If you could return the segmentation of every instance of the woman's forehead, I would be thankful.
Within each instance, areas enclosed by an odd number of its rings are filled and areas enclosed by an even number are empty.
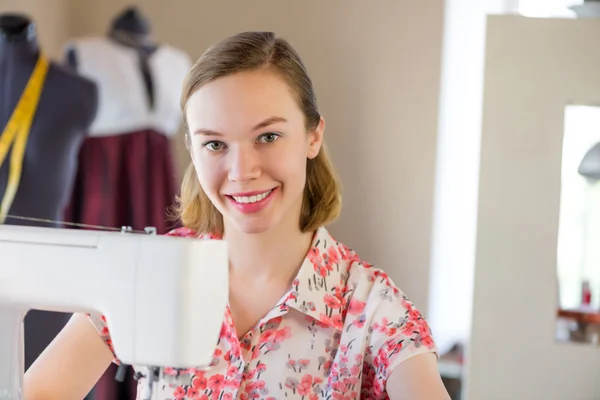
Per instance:
[[[288,84],[273,73],[247,72],[220,78],[199,88],[189,99],[186,109],[188,123],[192,132],[203,129],[220,132],[235,129],[252,129],[262,122],[268,119],[280,119],[292,123],[303,122],[303,115]]]

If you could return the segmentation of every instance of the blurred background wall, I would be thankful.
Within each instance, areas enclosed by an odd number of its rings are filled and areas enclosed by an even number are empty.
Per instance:
[[[563,143],[567,125],[565,108],[570,105],[594,106],[598,115],[600,100],[600,54],[593,38],[600,36],[600,20],[542,19],[508,16],[490,17],[488,28],[481,152],[476,268],[474,282],[473,316],[465,394],[467,399],[550,399],[589,400],[600,398],[600,349],[595,345],[557,343],[556,333],[559,284],[565,284],[557,278],[557,242],[561,223],[561,169],[564,156]],[[598,124],[590,119],[577,122],[592,126],[598,133]],[[600,265],[596,265],[592,279],[597,279]],[[570,269],[577,275],[578,266],[571,262]],[[575,136],[586,132],[576,128]],[[576,247],[568,249],[577,254]],[[587,219],[590,224],[599,222]]]

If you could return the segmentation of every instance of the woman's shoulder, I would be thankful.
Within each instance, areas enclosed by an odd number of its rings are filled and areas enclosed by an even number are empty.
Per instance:
[[[374,365],[386,365],[389,372],[400,363],[417,354],[432,352],[438,354],[428,322],[406,294],[393,280],[384,269],[377,267],[361,258],[356,251],[332,239],[329,245],[337,249],[341,256],[340,271],[340,280],[343,286],[341,303],[346,305],[345,317],[342,323],[345,334],[353,338],[360,332],[353,328],[367,327],[369,333],[366,348],[368,359]],[[331,252],[327,253],[331,259]]]
[[[346,284],[359,292],[358,295],[364,297],[374,292],[379,293],[383,291],[388,292],[397,297],[403,296],[404,294],[384,269],[378,267],[366,260],[361,258],[357,252],[348,246],[342,243],[337,241],[330,235],[328,245],[329,249],[326,249],[328,259],[331,259],[332,251],[339,253],[342,264],[346,264],[341,268],[342,278]]]
[[[200,233],[190,228],[184,227],[180,227],[171,230],[164,235],[166,236],[195,238],[203,240],[208,240],[219,239],[218,235],[205,233]]]
[[[355,302],[362,303],[370,305],[369,309],[377,313],[384,313],[388,312],[393,315],[399,312],[403,314],[410,312],[413,313],[418,312],[414,304],[400,287],[394,281],[383,268],[379,268],[368,262],[363,260],[354,253],[348,266],[347,265],[346,287],[350,289],[352,293],[352,297]]]
[[[382,306],[388,304],[391,311],[401,310],[415,312],[416,308],[412,302],[403,291],[393,280],[384,269],[373,264],[360,257],[356,251],[344,244],[335,240],[327,231],[322,230],[320,239],[329,239],[323,241],[327,244],[323,256],[328,262],[335,261],[334,253],[338,253],[340,261],[340,279],[345,287],[344,292],[351,292],[353,301],[372,305],[368,309],[382,311]]]

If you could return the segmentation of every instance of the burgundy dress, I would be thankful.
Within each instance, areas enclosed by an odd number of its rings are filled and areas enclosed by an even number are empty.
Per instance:
[[[167,219],[167,214],[177,192],[177,181],[171,153],[171,144],[168,137],[152,129],[147,129],[111,136],[87,138],[82,145],[79,155],[79,167],[70,204],[67,210],[65,221],[119,228],[125,226],[130,226],[134,229],[141,230],[148,226],[156,227],[158,234],[166,233],[177,224]]]
[[[178,188],[178,181],[172,157],[171,139],[181,128],[181,113],[179,109],[179,98],[183,80],[191,66],[191,60],[184,52],[164,44],[143,60],[148,74],[143,74],[144,68],[140,68],[140,55],[135,49],[124,46],[104,37],[92,37],[75,40],[68,44],[67,51],[76,56],[78,73],[95,81],[99,89],[99,109],[98,114],[80,150],[78,171],[70,203],[65,215],[65,221],[118,228],[128,226],[140,231],[147,227],[155,227],[160,235],[178,226],[178,222],[169,219],[168,212],[174,201]],[[115,381],[116,365],[111,365],[87,398],[95,400],[133,400],[137,395],[131,367],[123,384]]]

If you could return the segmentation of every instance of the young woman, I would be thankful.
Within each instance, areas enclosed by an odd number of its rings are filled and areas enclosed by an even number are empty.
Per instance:
[[[184,178],[178,212],[185,227],[169,234],[203,239],[222,238],[228,242],[230,262],[230,299],[211,369],[167,370],[170,375],[158,387],[160,399],[388,399],[432,400],[449,398],[437,371],[436,350],[426,321],[384,272],[361,260],[352,250],[333,239],[324,226],[335,219],[341,210],[340,187],[323,146],[324,121],[319,113],[312,84],[296,51],[285,41],[269,33],[250,32],[230,37],[207,50],[190,71],[182,93],[182,105],[192,163]],[[115,357],[111,347],[109,326],[103,317],[76,315],[26,374],[25,395],[28,400],[83,399]]]

